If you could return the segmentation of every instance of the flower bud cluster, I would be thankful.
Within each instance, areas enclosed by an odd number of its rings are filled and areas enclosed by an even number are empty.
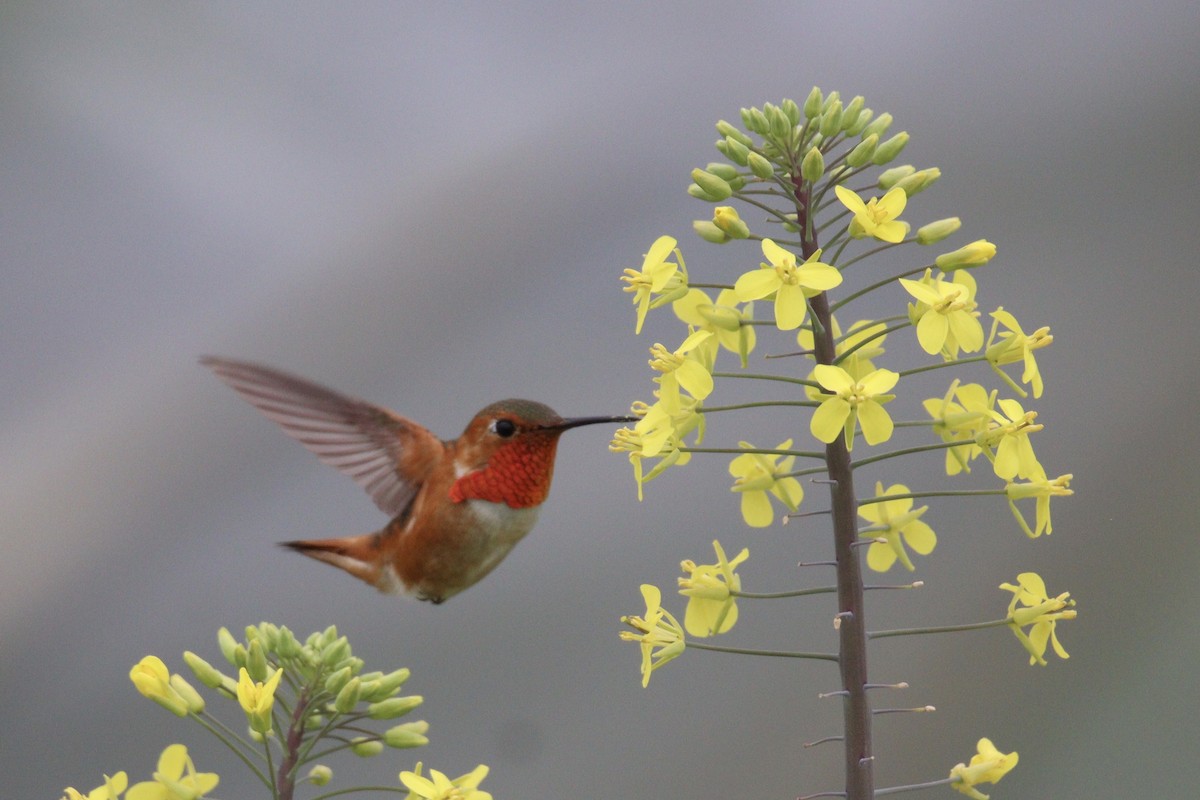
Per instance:
[[[409,669],[363,672],[363,661],[353,654],[349,641],[332,626],[301,641],[287,628],[266,622],[245,628],[244,639],[239,641],[226,627],[218,631],[218,649],[235,674],[228,674],[192,651],[184,652],[183,659],[201,685],[237,702],[243,712],[251,739],[268,747],[271,741],[287,740],[278,746],[309,751],[316,739],[327,738],[340,741],[356,755],[366,757],[380,753],[386,748],[413,748],[427,744],[428,723],[421,721],[397,723],[379,733],[364,735],[363,720],[394,721],[409,714],[423,703],[422,696],[399,694],[410,676]],[[149,655],[133,666],[129,675],[137,690],[179,716],[206,715],[206,703],[197,690],[179,674],[171,674],[161,659]],[[306,780],[321,786],[333,777],[325,765],[313,764]]]
[[[663,237],[650,248],[641,272],[625,270],[641,333],[648,311],[668,304],[688,329],[681,345],[655,344],[651,349],[655,402],[633,404],[638,423],[618,431],[609,448],[629,455],[641,500],[643,484],[698,454],[737,453],[727,468],[747,526],[764,528],[796,517],[830,513],[836,548],[862,547],[870,571],[918,570],[917,556],[931,556],[939,540],[917,499],[942,495],[1004,498],[1022,531],[1032,539],[1052,532],[1050,498],[1071,496],[1071,473],[1052,478],[1035,456],[1032,437],[1043,429],[1036,412],[984,385],[955,379],[940,396],[919,400],[912,388],[941,368],[986,363],[1018,398],[1040,398],[1045,388],[1036,354],[1054,341],[1047,325],[1026,330],[1003,306],[989,312],[981,304],[976,269],[992,262],[998,248],[985,238],[927,256],[917,246],[937,245],[957,233],[963,223],[955,216],[910,224],[910,200],[939,182],[941,169],[895,163],[910,141],[908,131],[894,131],[890,113],[875,114],[860,95],[848,100],[815,87],[801,104],[790,100],[740,109],[740,126],[721,119],[715,148],[728,160],[692,170],[689,194],[714,205],[711,216],[692,223],[701,240],[727,246],[729,270],[711,283],[676,279],[684,261],[674,239]],[[1047,648],[1066,659],[1055,624],[1077,616],[1068,592],[1049,597],[1039,575],[1026,573],[1000,587],[1015,594],[1005,618],[987,623],[842,636],[837,655],[735,648],[698,641],[730,632],[739,619],[738,599],[768,600],[826,591],[826,587],[745,593],[736,569],[749,553],[730,559],[715,541],[716,564],[684,560],[678,589],[688,602],[682,625],[662,605],[661,589],[644,583],[645,615],[621,618],[630,628],[620,638],[640,644],[642,681],[690,648],[864,664],[868,637],[1009,626],[1036,664],[1045,664]],[[771,407],[804,417],[789,426],[808,435],[785,438],[770,449],[739,441],[739,448],[700,446],[706,415]],[[909,483],[876,481],[874,497],[855,497],[853,470],[861,465],[890,471],[899,459],[927,451],[944,455],[946,476],[968,476],[976,459],[992,465],[993,488],[943,491],[919,471]],[[1018,760],[981,738],[976,756],[950,773],[953,787],[979,800],[978,784],[998,781]],[[875,291],[906,313],[839,323],[834,313]],[[803,357],[745,372],[758,340],[791,331],[801,352],[776,352],[767,358]],[[833,510],[802,511],[804,476],[817,474],[836,488]],[[883,345],[889,335],[939,362],[893,371]],[[838,557],[838,592],[863,594],[855,559]],[[735,380],[766,387],[760,400],[723,395]],[[724,371],[715,366],[723,350],[738,354],[743,372]],[[866,276],[862,262],[886,251],[881,277]],[[931,419],[899,418],[917,400]],[[927,439],[902,448],[892,440],[922,433]],[[859,614],[839,613],[834,627]],[[982,320],[986,313],[994,321],[987,335]]]

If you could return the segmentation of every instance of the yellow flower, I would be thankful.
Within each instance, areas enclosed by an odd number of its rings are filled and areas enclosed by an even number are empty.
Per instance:
[[[899,378],[898,373],[885,369],[877,369],[859,379],[854,378],[845,368],[828,365],[819,365],[814,368],[813,374],[818,383],[834,394],[822,402],[811,417],[810,430],[817,439],[827,443],[833,442],[840,433],[844,433],[847,448],[852,449],[856,425],[861,427],[864,438],[870,446],[890,439],[893,431],[893,422],[881,405],[895,398],[888,391],[895,386]]]
[[[673,414],[682,409],[681,388],[699,401],[711,394],[714,385],[711,373],[711,364],[702,359],[703,351],[692,352],[713,334],[709,331],[699,330],[691,333],[675,351],[668,351],[664,345],[657,343],[650,349],[651,357],[648,364],[663,375],[655,379],[660,385],[662,402],[667,411]]]
[[[817,251],[802,264],[798,265],[796,255],[779,246],[772,239],[764,239],[761,244],[764,255],[770,263],[762,263],[759,269],[742,274],[735,283],[734,290],[739,300],[743,302],[775,295],[774,306],[776,325],[779,330],[794,330],[802,324],[807,312],[807,298],[836,287],[842,282],[842,276],[836,268],[818,261],[822,251]]]
[[[747,323],[753,319],[753,302],[748,302],[742,311],[737,310],[738,298],[732,289],[721,290],[715,304],[703,290],[693,288],[682,298],[674,302],[672,306],[678,318],[696,329],[711,331],[715,338],[706,340],[705,345],[720,346],[739,355],[743,369],[747,365],[748,355],[756,346],[756,335],[754,326]]]
[[[212,791],[219,784],[219,777],[213,773],[197,773],[193,762],[187,754],[187,748],[181,744],[173,744],[164,749],[158,761],[157,768],[153,775],[154,780],[149,782],[141,782],[130,788],[126,796],[126,800],[195,800]]]
[[[1029,334],[1025,334],[1014,316],[1001,307],[991,314],[994,321],[985,355],[993,370],[1024,398],[1027,393],[1001,369],[1001,365],[1023,361],[1021,380],[1032,387],[1035,399],[1042,396],[1044,385],[1033,351],[1050,345],[1053,340],[1049,326],[1044,326]],[[998,325],[1002,325],[1009,330],[1000,333],[1000,338],[996,340]]]
[[[859,506],[858,514],[871,523],[873,527],[882,529],[863,531],[862,537],[886,540],[872,543],[868,548],[867,563],[870,568],[878,572],[887,572],[898,559],[910,572],[915,568],[905,548],[905,543],[920,555],[928,555],[936,546],[936,536],[933,530],[919,519],[928,509],[928,505],[912,510],[913,498],[901,498]],[[876,497],[909,494],[909,488],[902,484],[896,484],[884,489],[881,482],[876,482]]]
[[[191,710],[198,711],[204,707],[203,701],[195,691],[180,675],[172,676],[162,660],[149,654],[135,665],[130,672],[130,678],[139,692],[180,717],[186,716]]]
[[[750,233],[748,226],[740,217],[736,209],[730,206],[719,206],[714,208],[713,225],[732,239],[746,239]]]
[[[968,352],[975,352],[983,346],[983,332],[976,310],[974,280],[966,273],[956,273],[952,282],[940,277],[934,280],[931,270],[927,270],[921,281],[899,279],[902,286],[919,302],[908,305],[910,321],[915,325],[919,344],[929,355],[941,353],[948,358],[956,358],[960,348]]]
[[[963,443],[947,449],[945,462],[947,475],[952,476],[963,472],[970,473],[970,461],[984,452],[975,438],[987,431],[996,395],[995,391],[989,394],[981,384],[960,384],[956,378],[943,398],[931,398],[923,401],[923,406],[934,420],[933,429],[946,443],[957,442]]]
[[[258,733],[265,734],[271,731],[272,727],[271,713],[273,708],[276,690],[282,677],[282,669],[277,669],[265,683],[252,681],[245,667],[239,669],[239,678],[237,686],[237,698],[247,716],[251,728]]]
[[[834,189],[838,199],[854,215],[849,227],[849,234],[856,239],[870,236],[889,243],[897,243],[903,240],[908,231],[908,225],[896,219],[903,211],[907,202],[907,193],[900,187],[893,187],[880,198],[872,198],[865,203],[856,193],[838,184]]]
[[[836,318],[831,316],[831,327],[835,344],[835,355],[841,359],[839,364],[856,382],[876,369],[872,360],[886,353],[884,347],[886,324],[867,320],[859,320],[853,323],[844,335]],[[815,337],[810,327],[804,326],[797,333],[797,344],[806,351],[806,357],[815,361]],[[820,402],[828,397],[817,387],[805,385],[804,390],[808,399]],[[807,378],[814,381],[814,371],[810,370]]]
[[[399,774],[399,780],[410,790],[406,800],[491,800],[492,794],[478,789],[479,785],[489,772],[489,768],[481,764],[469,773],[452,780],[440,771],[431,769],[428,778],[421,776],[422,765],[419,761],[413,771],[404,771]]]
[[[733,570],[750,555],[745,547],[732,561],[728,560],[719,540],[712,543],[717,556],[717,563],[712,565],[697,565],[691,560],[682,561],[681,569],[687,575],[678,579],[681,594],[689,598],[685,614],[684,627],[689,635],[704,638],[730,630],[737,621],[738,611],[733,593],[741,590],[740,577]]]
[[[627,427],[617,430],[609,446],[611,452],[627,452],[638,487],[639,501],[643,499],[643,485],[656,477],[671,466],[687,464],[692,454],[680,450],[682,438],[695,429],[699,429],[699,439],[703,438],[703,416],[699,411],[699,402],[690,397],[681,400],[681,409],[673,415],[660,402],[650,406],[643,403],[634,403],[633,412],[641,417],[632,429]],[[642,462],[643,458],[660,458],[659,462],[648,472],[644,474]]]
[[[1068,473],[1050,481],[1043,472],[1037,479],[1022,483],[1008,483],[1005,488],[1011,510],[1024,532],[1031,538],[1036,538],[1043,533],[1052,534],[1050,510],[1050,497],[1055,496],[1070,496],[1074,491],[1068,488],[1073,475]],[[1036,527],[1032,530],[1016,506],[1017,499],[1036,498]]]
[[[741,511],[746,524],[752,527],[768,527],[774,518],[768,494],[773,495],[791,511],[796,511],[803,499],[803,487],[796,478],[786,476],[791,470],[796,457],[777,454],[748,453],[735,457],[730,464],[729,472],[736,479],[730,490],[741,494]],[[793,440],[788,438],[773,449],[786,450],[791,448]],[[753,444],[743,441],[738,443],[742,448],[753,449]]]
[[[1044,474],[1044,470],[1036,458],[1028,435],[1042,430],[1044,426],[1034,422],[1038,412],[1026,412],[1017,400],[1005,399],[999,401],[1000,411],[990,410],[991,421],[987,430],[976,435],[976,441],[993,464],[995,475],[1009,482],[1015,477],[1034,478]]]
[[[641,590],[646,606],[645,617],[625,616],[620,619],[639,633],[620,631],[620,639],[639,642],[642,656],[641,670],[643,687],[647,687],[652,672],[683,653],[686,645],[683,629],[675,618],[661,607],[661,591],[655,586],[643,583]]]
[[[988,241],[981,239],[968,244],[957,250],[939,255],[935,260],[935,266],[945,271],[969,268],[985,264],[995,256],[997,249],[995,245]]]
[[[974,800],[988,800],[989,796],[981,793],[973,787],[981,783],[996,783],[1018,763],[1018,753],[1002,754],[988,738],[981,738],[977,744],[977,754],[972,757],[969,765],[960,763],[950,770],[951,786]]]
[[[91,790],[86,795],[71,787],[66,788],[63,800],[119,800],[119,796],[127,788],[127,775],[123,770],[111,776],[105,775],[105,781],[103,785]]]
[[[1075,601],[1069,599],[1069,592],[1065,592],[1054,598],[1048,597],[1043,579],[1037,573],[1027,572],[1018,575],[1017,585],[1002,583],[999,588],[1013,592],[1013,597],[1008,609],[1009,625],[1021,643],[1030,654],[1030,664],[1047,665],[1044,655],[1048,642],[1061,659],[1070,657],[1057,639],[1055,627],[1059,619],[1073,619],[1078,615],[1074,609]],[[1026,626],[1030,626],[1028,633],[1021,630]]]
[[[653,244],[645,257],[641,271],[626,269],[621,280],[628,284],[623,290],[634,294],[633,302],[637,307],[637,320],[635,332],[640,334],[648,309],[659,307],[684,295],[687,291],[687,275],[684,261],[673,237],[661,236]],[[676,262],[666,261],[673,252],[676,257]]]

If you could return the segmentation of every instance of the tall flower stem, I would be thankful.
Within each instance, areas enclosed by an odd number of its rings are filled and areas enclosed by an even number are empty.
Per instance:
[[[286,735],[285,746],[285,756],[280,764],[276,782],[278,800],[292,800],[295,787],[295,774],[298,764],[299,752],[303,742],[304,722],[308,707],[308,694],[306,689],[297,698],[289,729]]]
[[[874,793],[871,728],[872,716],[867,691],[866,621],[861,563],[854,544],[857,538],[857,507],[851,460],[843,437],[839,436],[826,446],[826,460],[830,485],[837,579],[839,621],[839,664],[843,691],[845,796],[848,800],[870,800]],[[814,348],[817,364],[833,365],[837,360],[832,324],[832,313],[827,295],[822,293],[810,299],[810,306],[816,322],[814,326]],[[804,232],[803,256],[807,259],[817,251],[818,245],[808,213],[811,201],[811,188],[793,171],[798,219]]]

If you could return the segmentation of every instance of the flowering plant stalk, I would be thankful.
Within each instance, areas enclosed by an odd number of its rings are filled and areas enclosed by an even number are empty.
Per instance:
[[[1042,397],[1044,384],[1035,353],[1054,341],[1047,326],[1027,332],[1010,311],[996,307],[986,336],[974,272],[994,259],[997,248],[984,238],[931,256],[922,254],[960,230],[958,217],[928,221],[913,230],[911,200],[939,179],[939,169],[890,166],[908,143],[908,132],[889,134],[893,116],[873,113],[860,96],[847,101],[814,88],[802,105],[790,100],[741,110],[742,127],[720,120],[716,147],[725,159],[692,171],[688,194],[715,207],[711,217],[692,224],[701,240],[731,249],[729,277],[710,283],[696,283],[673,236],[661,236],[649,249],[640,270],[626,269],[623,279],[636,307],[636,332],[640,333],[650,312],[669,305],[686,328],[681,347],[653,345],[654,401],[633,404],[639,422],[617,432],[610,449],[628,454],[642,498],[644,485],[697,454],[736,453],[728,468],[746,525],[760,529],[796,516],[830,515],[836,584],[753,593],[742,590],[743,572],[754,562],[745,548],[731,561],[718,541],[712,566],[684,560],[679,593],[688,599],[683,624],[662,606],[661,590],[644,584],[645,616],[626,616],[622,638],[640,643],[644,687],[654,671],[691,649],[826,660],[838,665],[844,721],[842,734],[821,739],[843,743],[844,790],[807,794],[865,800],[876,795],[946,783],[973,798],[986,798],[975,786],[997,781],[1017,763],[1017,753],[1002,754],[987,738],[979,739],[976,755],[938,781],[876,789],[871,724],[875,712],[869,699],[868,642],[878,638],[1009,626],[1034,664],[1045,665],[1047,646],[1066,659],[1054,626],[1076,614],[1067,592],[1050,597],[1040,576],[1030,571],[999,587],[1014,594],[1005,615],[997,620],[875,632],[867,628],[866,590],[919,588],[924,583],[869,584],[862,572],[914,571],[938,544],[924,497],[970,497],[982,505],[1002,496],[1029,539],[1051,533],[1050,498],[1070,495],[1070,473],[1051,479],[1034,453],[1033,437],[1044,428],[1021,402]],[[787,652],[715,645],[703,640],[728,634],[750,602],[823,594],[836,596],[837,652]],[[727,415],[773,406],[792,409],[794,422],[774,447],[701,447],[712,414]],[[876,481],[872,496],[862,496],[855,485],[856,471],[873,463],[890,472],[902,458],[929,451],[943,451],[946,477],[961,481],[982,462],[991,466],[992,483],[981,488],[942,489],[928,475],[912,474],[905,483]],[[753,352],[766,336],[789,337],[787,367],[772,371],[747,369]],[[846,323],[853,303],[875,292],[896,304],[896,314]],[[720,385],[737,379],[765,387],[761,401],[720,405]],[[908,369],[891,369],[884,345],[898,341],[928,363]],[[827,484],[829,507],[806,510],[815,500],[804,484]],[[737,355],[741,371],[718,370],[723,350]],[[911,420],[894,417],[904,405],[924,410]],[[1034,500],[1034,523],[1025,517],[1027,500]]]
[[[363,661],[352,654],[349,642],[333,626],[300,642],[287,628],[264,623],[246,628],[246,639],[240,642],[224,627],[217,634],[222,655],[237,673],[228,675],[191,651],[184,652],[183,659],[201,685],[238,707],[245,731],[211,713],[204,697],[184,676],[171,673],[161,659],[150,654],[134,665],[129,676],[138,691],[177,716],[194,721],[228,747],[263,786],[264,795],[275,800],[291,800],[304,783],[316,788],[313,800],[366,791],[401,794],[409,800],[491,800],[491,795],[477,788],[489,770],[483,765],[453,780],[435,769],[424,775],[419,761],[412,770],[400,772],[396,786],[351,787],[321,792],[334,776],[325,759],[344,750],[362,758],[376,756],[388,748],[405,749],[427,745],[428,723],[421,721],[396,723],[379,732],[372,723],[398,720],[424,703],[421,695],[400,696],[410,670],[363,672]],[[184,744],[175,743],[164,749],[151,780],[129,786],[125,771],[105,776],[104,784],[86,793],[67,787],[64,800],[122,800],[183,800],[209,798],[220,782],[217,774],[198,772]]]

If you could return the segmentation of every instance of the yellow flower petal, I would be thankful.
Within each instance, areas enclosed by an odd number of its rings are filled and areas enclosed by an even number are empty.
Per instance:
[[[776,326],[780,330],[794,330],[803,324],[807,311],[807,301],[803,290],[800,285],[785,284],[780,286],[776,294],[775,305]]]
[[[871,446],[889,440],[893,431],[893,422],[888,413],[878,402],[870,401],[859,405],[858,410],[858,419],[865,441]]]
[[[917,334],[918,340],[923,350],[931,355],[939,353],[944,345],[949,331],[949,324],[945,315],[933,311],[929,311],[922,315],[917,325]]]
[[[764,298],[778,289],[781,284],[778,276],[773,269],[757,269],[743,274],[735,281],[734,291],[741,302]]]
[[[834,441],[843,431],[843,427],[846,419],[850,413],[850,406],[845,400],[839,397],[833,397],[824,401],[815,411],[810,422],[810,432],[819,440],[828,444]]]

